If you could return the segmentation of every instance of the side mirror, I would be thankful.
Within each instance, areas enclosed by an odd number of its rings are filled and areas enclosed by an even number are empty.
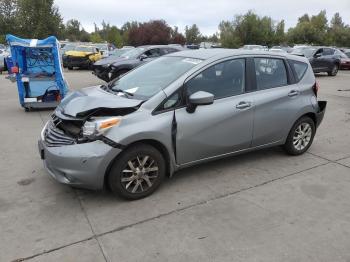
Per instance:
[[[187,112],[192,113],[194,112],[197,106],[204,105],[208,105],[213,104],[214,100],[214,95],[210,93],[203,91],[198,91],[193,94],[189,96],[188,101],[189,103],[187,107]]]
[[[148,56],[144,54],[141,54],[139,57],[140,61],[142,61],[148,58]]]
[[[317,53],[313,56],[316,58],[322,57],[321,56],[322,54],[321,53]]]

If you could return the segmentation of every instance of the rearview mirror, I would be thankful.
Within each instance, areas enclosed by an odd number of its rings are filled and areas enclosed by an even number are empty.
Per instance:
[[[189,103],[187,107],[187,112],[192,113],[194,112],[197,106],[204,105],[208,105],[213,104],[214,100],[214,95],[210,93],[203,91],[198,91],[191,95],[190,94],[188,101]]]

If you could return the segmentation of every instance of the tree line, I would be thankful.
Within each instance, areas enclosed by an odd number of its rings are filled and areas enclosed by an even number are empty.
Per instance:
[[[153,20],[146,22],[126,22],[123,26],[118,27],[104,21],[99,25],[95,24],[94,32],[88,33],[77,19],[72,19],[64,23],[58,7],[54,4],[54,0],[0,0],[0,42],[4,42],[6,33],[14,34],[24,38],[45,38],[50,35],[54,35],[61,40],[101,43],[106,41],[120,47],[126,45],[138,46],[148,44],[197,44],[204,41],[220,42],[223,47],[236,48],[246,44],[258,44],[270,46],[276,45],[311,44],[317,45],[350,46],[350,26],[344,23],[339,13],[335,13],[332,19],[328,22],[325,9],[316,15],[310,16],[306,14],[300,17],[295,27],[285,30],[285,21],[276,21],[268,16],[260,16],[252,11],[236,16],[230,21],[221,21],[218,27],[218,32],[210,36],[203,35],[196,24],[185,27],[184,34],[180,32],[178,28],[169,26],[165,20]]]

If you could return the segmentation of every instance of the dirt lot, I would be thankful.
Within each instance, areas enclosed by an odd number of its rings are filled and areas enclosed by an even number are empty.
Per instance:
[[[329,100],[325,118],[308,153],[297,157],[287,156],[279,147],[221,160],[184,170],[167,180],[157,192],[148,198],[133,202],[123,201],[106,192],[95,192],[73,189],[55,182],[46,174],[37,151],[37,138],[50,113],[46,111],[25,113],[19,104],[15,85],[0,75],[0,135],[1,139],[0,162],[0,261],[24,260],[37,261],[253,261],[350,261],[350,71],[342,71],[335,77],[319,76],[321,99]],[[74,89],[99,83],[98,79],[86,71],[66,72],[69,84]]]

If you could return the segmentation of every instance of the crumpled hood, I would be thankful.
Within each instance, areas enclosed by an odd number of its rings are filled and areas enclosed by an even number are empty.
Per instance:
[[[96,111],[103,109],[121,109],[134,108],[140,105],[142,101],[123,97],[107,92],[101,89],[100,86],[91,87],[80,89],[82,90],[72,92],[65,97],[57,108],[61,113],[74,117],[82,117],[93,114]]]
[[[118,61],[121,61],[127,59],[124,57],[120,57],[112,55],[112,56],[107,57],[100,60],[94,63],[94,65],[103,65],[112,64]]]

